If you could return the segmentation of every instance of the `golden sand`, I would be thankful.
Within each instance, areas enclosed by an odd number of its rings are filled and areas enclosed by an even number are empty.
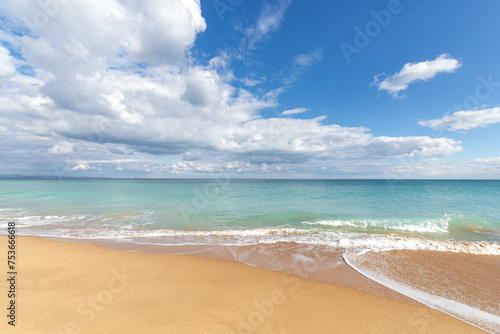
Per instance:
[[[216,333],[224,334],[235,333],[313,333],[483,333],[483,331],[435,310],[399,302],[353,289],[295,277],[290,275],[244,265],[239,263],[182,255],[157,255],[111,250],[96,246],[24,237],[17,237],[16,327],[9,326],[5,315],[0,325],[0,333],[187,333],[191,334]],[[2,278],[0,304],[7,315],[9,282]],[[5,236],[1,238],[4,251],[0,251],[0,262],[6,264],[7,247]]]

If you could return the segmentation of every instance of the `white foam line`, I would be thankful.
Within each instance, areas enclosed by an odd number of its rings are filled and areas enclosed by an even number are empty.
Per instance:
[[[39,231],[43,224],[31,227],[35,229],[23,228],[23,233],[53,235],[71,238],[85,238],[89,239],[100,238],[118,239],[153,238],[178,238],[201,239],[197,242],[203,242],[212,243],[208,239],[213,242],[218,243],[241,244],[287,242],[292,241],[311,244],[332,246],[347,249],[365,249],[378,250],[401,249],[445,251],[474,254],[479,254],[500,256],[500,244],[483,242],[479,243],[444,240],[431,240],[413,237],[396,237],[384,235],[373,235],[339,232],[320,231],[316,229],[305,230],[292,228],[263,228],[236,230],[196,230],[192,231],[167,229],[157,230],[131,230],[129,225],[110,230],[107,225],[105,230],[96,229],[72,230],[71,228]],[[6,222],[0,222],[0,226],[6,226]],[[232,240],[223,240],[227,238]]]
[[[495,328],[496,334],[500,333],[500,317],[462,303],[437,296],[409,287],[389,279],[382,279],[366,273],[361,270],[352,264],[344,253],[342,256],[345,262],[352,268],[364,276],[395,291],[407,296],[431,308],[435,309],[451,316],[490,333],[495,334],[491,329],[484,328],[477,324],[473,323],[470,319],[476,320],[484,324],[490,325]],[[452,312],[458,309],[463,312]]]
[[[409,219],[383,219],[375,220],[369,219],[347,220],[329,220],[307,221],[302,222],[302,224],[317,226],[348,227],[360,228],[364,229],[369,228],[378,228],[384,230],[408,232],[433,233],[448,233],[449,223],[449,217],[444,218],[425,219],[415,222]]]

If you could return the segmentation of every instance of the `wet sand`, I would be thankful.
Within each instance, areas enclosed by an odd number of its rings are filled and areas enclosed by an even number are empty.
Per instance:
[[[18,237],[16,319],[16,328],[9,326],[5,318],[0,325],[1,333],[262,333],[482,333],[483,331],[445,314],[429,308],[403,303],[350,288],[325,283],[233,262],[187,255],[161,255],[105,249],[99,246],[23,237]],[[2,280],[1,286],[4,303],[7,303],[8,281]],[[6,262],[6,251],[0,253],[0,261]],[[1,237],[4,245],[7,238]]]
[[[408,287],[418,298],[420,291],[436,297],[436,305],[443,304],[445,307],[446,299],[463,304],[492,315],[493,316],[484,315],[487,320],[476,319],[471,310],[463,308],[459,305],[450,304],[449,313],[468,320],[495,333],[500,333],[500,256],[484,255],[476,255],[450,252],[414,250],[393,250],[377,252],[367,252],[355,258],[353,262],[363,272],[383,280],[390,280]]]

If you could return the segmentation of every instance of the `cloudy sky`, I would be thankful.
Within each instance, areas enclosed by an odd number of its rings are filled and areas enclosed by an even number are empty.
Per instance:
[[[213,177],[219,175],[250,178],[500,178],[500,3],[496,1],[443,1],[249,0],[105,0],[2,0],[0,6],[0,174],[99,177]]]

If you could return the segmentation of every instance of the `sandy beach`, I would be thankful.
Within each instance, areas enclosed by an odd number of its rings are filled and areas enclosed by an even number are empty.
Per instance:
[[[263,333],[485,333],[481,330],[433,309],[396,301],[350,288],[296,277],[288,274],[252,267],[239,263],[186,255],[157,255],[106,249],[98,246],[25,237],[17,237],[16,327],[9,326],[5,317],[0,326],[1,333]],[[3,299],[6,308],[9,282],[3,278],[1,285]],[[6,251],[1,253],[1,260],[6,263]],[[7,239],[2,236],[2,245]]]

